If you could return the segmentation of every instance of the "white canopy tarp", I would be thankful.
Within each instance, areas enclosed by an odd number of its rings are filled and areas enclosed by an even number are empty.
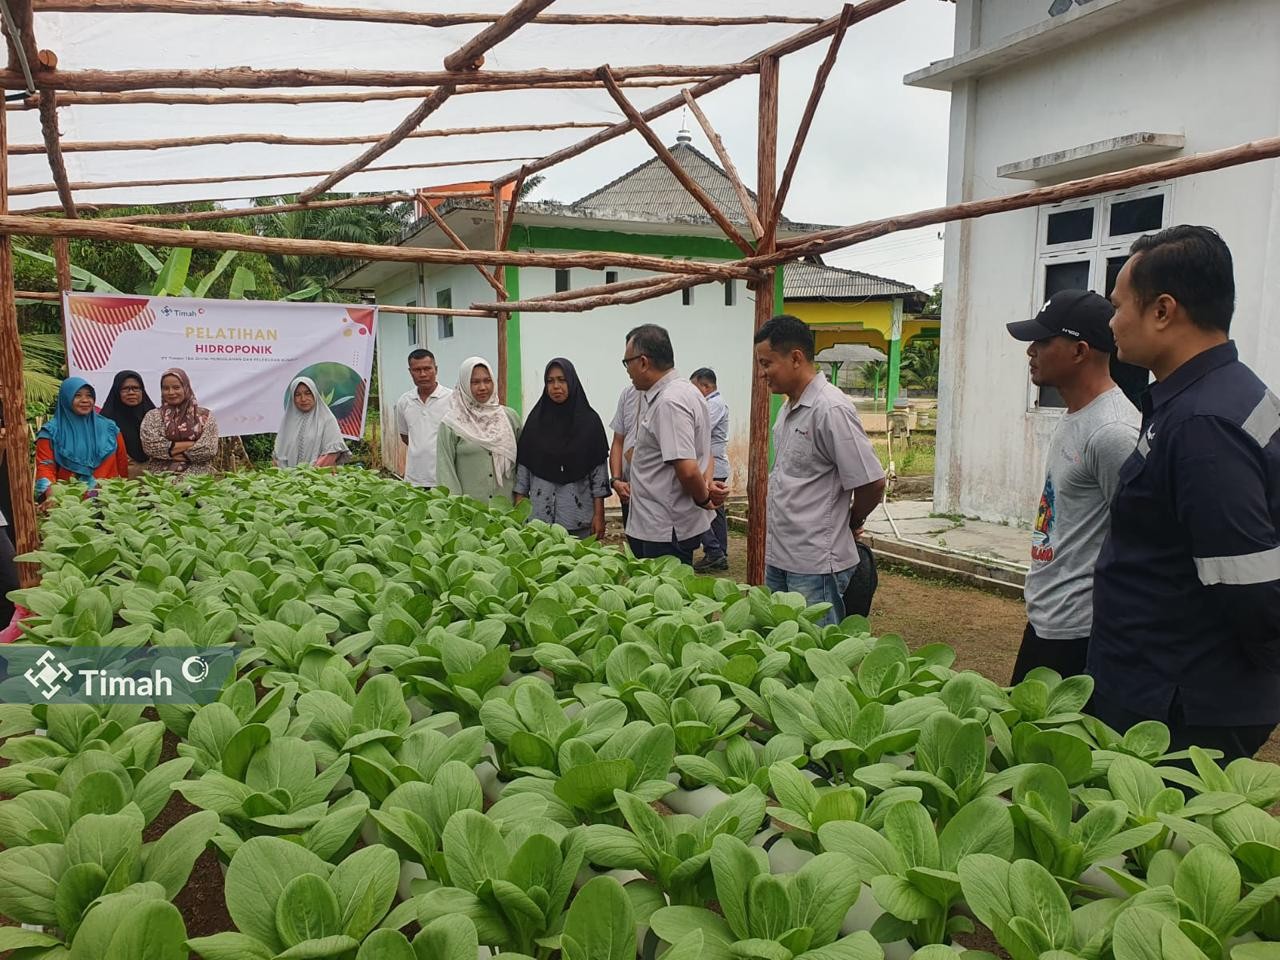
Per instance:
[[[57,53],[59,71],[224,68],[420,71],[441,70],[444,58],[482,30],[485,24],[441,28],[287,18],[165,14],[36,12],[34,27],[37,46]],[[370,146],[311,146],[240,143],[140,151],[64,152],[68,176],[72,184],[186,178],[272,176],[261,181],[74,190],[77,203],[159,203],[198,199],[230,199],[301,192]],[[70,105],[58,109],[62,142],[137,140],[261,132],[298,136],[383,135],[398,125],[419,102],[413,98],[363,103],[163,105],[148,104]],[[592,69],[606,63],[618,67],[660,63],[688,65],[733,63],[807,28],[802,24],[717,26],[567,25],[530,23],[488,53],[483,70]],[[593,134],[591,129],[407,139],[372,164],[376,167],[422,164],[457,164],[423,169],[377,170],[355,174],[334,188],[338,193],[407,190],[438,184],[491,179],[519,167],[521,158],[539,158]],[[604,89],[519,89],[453,96],[420,129],[575,121],[613,123],[624,118]],[[559,0],[546,12],[729,16],[768,15],[827,17],[840,11],[839,0]],[[10,157],[11,210],[57,203],[54,190],[23,195],[22,187],[52,182],[46,156],[42,153]],[[37,110],[9,111],[9,144],[42,144]],[[430,12],[505,12],[512,0],[431,0]],[[680,92],[676,87],[626,89],[629,98],[642,109]],[[339,0],[346,7],[423,10],[422,0]],[[318,92],[320,88],[293,88],[268,92]],[[480,165],[458,165],[474,158],[496,161]],[[733,82],[754,85],[752,77]]]

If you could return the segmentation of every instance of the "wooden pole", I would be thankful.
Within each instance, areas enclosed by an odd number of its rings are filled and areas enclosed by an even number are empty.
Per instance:
[[[511,379],[510,374],[509,335],[511,310],[504,306],[509,296],[504,284],[498,295],[499,304],[496,313],[496,342],[499,400],[500,404],[507,406]],[[491,196],[493,207],[493,236],[495,253],[506,249],[509,234],[504,215],[504,206],[501,195],[501,188],[493,186]],[[501,263],[493,267],[494,281],[505,269]],[[515,357],[515,363],[521,363],[522,357]],[[513,193],[513,201],[518,193],[518,187]]]
[[[753,349],[752,355],[748,487],[748,582],[756,586],[764,582],[767,523],[768,455],[769,437],[769,392],[764,380],[757,374]],[[770,214],[775,202],[777,150],[779,62],[777,57],[762,58],[759,86],[758,157],[757,201],[759,219],[768,226],[760,240],[757,248],[766,255],[774,250],[776,223],[771,222]],[[774,274],[771,269],[755,288],[754,329],[758,331],[775,312]]]
[[[73,219],[77,217],[76,207],[60,146],[56,104],[53,91],[41,91],[40,100],[40,113],[41,125],[44,141],[43,147],[47,157],[53,181],[56,186],[62,208],[65,216]]]
[[[325,169],[280,173],[121,181],[94,181],[74,182],[70,184],[73,190],[82,191],[108,189],[125,189],[156,186],[174,186],[231,183],[304,178],[325,175],[330,172]],[[366,168],[364,172],[379,172],[460,167],[535,159],[531,157],[506,157],[405,164],[379,165]],[[11,192],[10,196],[31,195],[56,191],[56,185],[52,183],[40,183],[15,187]]]
[[[337,137],[302,137],[260,132],[215,134],[201,136],[111,141],[61,141],[59,146],[62,153],[146,151],[202,146],[253,143],[287,146],[353,146],[380,142],[385,134]],[[546,132],[573,129],[598,129],[610,126],[607,122],[574,122],[515,124],[417,130],[408,134],[405,139],[447,138],[502,133],[531,132]],[[14,144],[9,151],[11,156],[45,154],[48,148],[46,143]],[[54,100],[57,96],[51,91],[43,91],[41,101]]]
[[[758,217],[754,202],[720,137],[697,102],[688,90],[683,90],[682,95],[688,108],[698,122],[720,161],[724,170],[734,189],[753,235],[757,239],[764,235],[764,229]]]
[[[841,13],[838,27],[832,37],[825,57],[816,74],[777,192],[776,199],[769,213],[769,233],[774,234],[782,216],[782,212],[799,159],[830,75],[835,64],[842,41],[846,33],[853,14],[853,6],[846,4]]]
[[[742,63],[752,65],[752,72],[757,72],[760,60],[769,57],[782,57],[830,37],[839,24],[842,15],[837,15],[759,52]],[[536,174],[565,160],[578,156],[594,147],[631,131],[634,127],[628,119],[577,143],[550,154],[527,166],[527,174]],[[855,6],[850,24],[859,22],[904,2],[904,0],[865,0]],[[728,74],[707,74],[707,78],[691,87],[689,92],[696,99],[728,84],[735,78]],[[651,121],[684,105],[685,101],[682,95],[675,95],[644,111],[642,115],[646,121]],[[498,179],[497,183],[503,185],[513,181],[518,174],[511,172]],[[614,70],[614,78],[619,79],[619,71]]]
[[[492,194],[495,204],[495,226],[500,216],[502,224],[501,232],[494,247],[499,250],[504,250],[508,247],[516,216],[517,207],[525,180],[522,170],[520,177],[514,183],[504,216],[502,211],[501,194],[502,187],[492,186]],[[495,277],[500,280],[505,269],[505,265],[497,265],[493,268]]]
[[[568,301],[612,293],[620,293],[626,291],[646,288],[662,277],[647,276],[639,278],[608,284],[597,285],[553,293],[523,301],[526,304],[538,304]],[[530,306],[531,310],[535,308]]]
[[[439,28],[466,25],[480,25],[500,21],[500,13],[442,13],[317,6],[273,0],[117,0],[35,0],[34,9],[45,12],[82,13],[162,13],[194,15],[294,18],[407,25]],[[785,24],[811,24],[820,22],[819,18],[770,15],[742,16],[677,16],[618,14],[542,14],[532,19],[535,23],[567,25],[684,26],[735,26]]]
[[[437,86],[467,82],[506,88],[535,88],[543,84],[570,82],[590,82],[595,76],[595,69],[544,69],[513,71],[475,71],[471,72],[362,70],[258,69],[240,66],[236,67],[187,70],[173,69],[48,71],[36,77],[36,87],[83,92],[115,92],[164,88],[183,89],[250,89],[310,87],[315,86],[378,87]],[[755,61],[738,63],[701,65],[646,64],[616,68],[616,76],[627,79],[665,77],[737,77],[756,73]],[[8,88],[25,88],[25,81],[20,72],[9,70],[0,73],[0,81]]]
[[[964,202],[812,233],[785,241],[774,254],[745,262],[754,266],[765,267],[787,260],[829,252],[899,231],[1055,203],[1264,160],[1280,157],[1280,137],[1269,137],[1214,151],[1157,162],[1114,172],[982,200]]]
[[[453,84],[443,84],[417,107],[393,130],[375,144],[331,174],[325,177],[318,183],[302,191],[299,195],[299,201],[307,202],[324,193],[351,175],[364,169],[371,163],[398,144],[450,98],[454,89]]]
[[[715,278],[703,276],[692,277],[650,278],[643,287],[632,287],[626,292],[617,292],[555,301],[545,298],[509,302],[502,304],[473,304],[473,309],[487,311],[502,307],[513,312],[540,312],[573,313],[584,312],[601,307],[636,303],[705,283],[714,282]]]
[[[600,76],[610,94],[629,120],[680,184],[707,213],[733,243],[748,256],[757,252],[735,227],[716,203],[682,166],[640,113],[620,89],[612,75],[609,66],[600,68]]]
[[[145,214],[106,218],[109,222],[153,224],[200,222],[315,210],[361,206],[386,206],[397,203],[415,201],[415,194],[392,194],[350,197],[307,203],[295,203],[164,214]]]
[[[450,227],[445,218],[428,202],[423,208],[457,250],[466,251],[470,249],[457,233]],[[500,298],[505,298],[506,294],[505,287],[483,265],[476,263],[475,267],[494,290]]]
[[[257,236],[224,231],[180,230],[98,220],[69,220],[6,214],[0,216],[0,234],[76,238],[141,243],[158,246],[241,251],[285,255],[326,256],[354,260],[457,265],[506,263],[521,266],[599,269],[616,266],[676,275],[703,275],[716,279],[752,279],[756,272],[743,265],[686,260],[673,260],[658,256],[610,252],[541,253],[524,251],[452,250]]]
[[[396,305],[376,305],[381,312],[411,315],[439,315],[482,318],[494,316],[494,311],[481,309],[412,307]],[[15,291],[15,297],[20,300],[33,300],[45,302],[60,302],[62,298],[60,293],[45,291]]]
[[[314,103],[358,103],[424,98],[433,92],[433,88],[412,88],[311,93],[179,93],[160,91],[136,91],[109,93],[57,92],[57,106],[91,106],[133,104],[183,105],[221,105],[264,104],[302,105]],[[620,84],[626,88],[655,88],[686,85],[697,77],[628,79]],[[454,96],[493,92],[507,88],[483,83],[459,84]],[[538,84],[538,89],[596,89],[599,84],[593,80]],[[29,110],[38,107],[38,95],[6,104],[8,110]]]
[[[34,503],[34,483],[28,455],[28,437],[23,380],[23,357],[17,321],[11,237],[0,236],[0,398],[3,402],[4,432],[3,445],[12,503],[12,515],[8,518],[14,527],[17,551],[20,555],[38,549],[39,539]],[[8,210],[8,172],[6,115],[0,110],[0,217]],[[37,567],[23,562],[18,568],[20,585],[28,588],[38,582]]]
[[[471,71],[480,70],[487,52],[512,35],[551,4],[554,0],[520,0],[509,11],[458,49],[444,58],[443,65],[450,71]]]

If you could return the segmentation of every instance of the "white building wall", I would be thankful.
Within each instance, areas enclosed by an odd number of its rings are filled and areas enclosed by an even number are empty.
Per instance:
[[[1138,131],[1185,134],[1187,155],[1280,134],[1280,10],[1274,0],[1198,0],[1178,4],[1092,39],[957,86],[953,92],[949,202],[1021,192],[1034,184],[995,176],[999,165]],[[1030,389],[1023,346],[1008,337],[1004,324],[1033,315],[1038,306],[1035,289],[1038,212],[1032,209],[949,226],[946,233],[942,393],[943,397],[935,496],[940,509],[995,519],[1031,519],[1039,496],[1046,446],[1058,414],[1029,408]],[[1207,223],[1221,232],[1235,255],[1238,303],[1233,332],[1244,360],[1274,387],[1280,386],[1280,163],[1264,162],[1174,181],[1168,223]],[[1008,0],[960,0],[957,12],[957,53],[1025,27],[1028,6],[1043,16],[1048,4]]]
[[[521,314],[523,408],[526,415],[541,394],[544,365],[556,355],[574,362],[592,404],[607,426],[613,417],[620,392],[629,381],[622,366],[626,332],[646,322],[665,326],[672,338],[677,370],[685,377],[701,366],[711,367],[717,373],[718,385],[730,409],[731,427],[729,454],[737,493],[745,490],[749,429],[748,418],[753,350],[752,342],[754,297],[742,281],[736,281],[737,306],[725,307],[723,285],[718,281],[693,288],[693,305],[683,306],[680,292],[636,304],[600,308],[586,313]],[[554,293],[554,270],[527,267],[521,270],[520,291],[522,299]],[[584,287],[604,283],[603,271],[576,269],[571,272],[571,287]],[[648,274],[621,269],[618,278],[621,282]]]

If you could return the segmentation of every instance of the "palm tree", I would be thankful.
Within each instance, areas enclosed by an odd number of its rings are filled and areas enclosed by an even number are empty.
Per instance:
[[[61,335],[49,333],[21,333],[19,337],[23,358],[23,386],[26,403],[30,407],[46,407],[52,404],[57,397],[64,365],[64,344]]]
[[[939,340],[933,339],[917,338],[903,350],[901,363],[902,381],[913,388],[935,393],[938,388],[940,360]]]

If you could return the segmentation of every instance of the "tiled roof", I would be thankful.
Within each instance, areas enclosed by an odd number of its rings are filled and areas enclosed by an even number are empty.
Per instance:
[[[787,264],[784,270],[784,296],[786,300],[872,299],[901,297],[923,301],[926,297],[923,292],[906,283],[857,271],[833,267],[804,261]]]
[[[568,205],[570,209],[597,216],[616,215],[620,218],[658,222],[695,222],[710,223],[711,219],[659,158],[655,157],[595,191]],[[746,225],[746,218],[731,180],[720,166],[682,137],[670,148],[671,154],[696,183],[703,188],[729,220],[736,225]],[[784,218],[779,222],[782,229],[807,227]],[[748,191],[752,200],[756,199],[754,192]]]

